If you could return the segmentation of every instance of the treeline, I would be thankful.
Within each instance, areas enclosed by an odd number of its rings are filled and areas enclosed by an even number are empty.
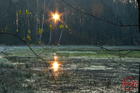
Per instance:
[[[26,40],[28,33],[31,37],[31,41],[26,41],[30,44],[37,44],[38,39],[39,40],[44,44],[57,45],[60,37],[61,31],[62,29],[58,26],[63,25],[65,21],[66,22],[65,24],[69,26],[69,30],[70,29],[94,44],[95,45],[134,45],[139,42],[138,32],[138,28],[137,26],[127,27],[122,27],[110,24],[111,23],[104,22],[100,20],[95,18],[78,12],[77,10],[70,7],[60,0],[45,0],[45,10],[44,9],[44,0],[20,0],[17,2],[11,2],[11,6],[9,0],[0,0],[0,13],[2,16],[5,12],[8,12],[3,16],[0,17],[0,26],[1,30],[5,28],[6,24],[8,26],[8,30],[5,31],[7,32],[16,34],[21,37],[21,38]],[[92,14],[97,17],[105,20],[110,21],[116,24],[125,24],[123,25],[132,24],[138,24],[138,13],[137,4],[134,0],[130,2],[127,0],[126,2],[122,2],[118,0],[114,2],[114,0],[103,0],[103,3],[99,0],[65,0],[66,2],[84,12],[86,12]],[[62,34],[62,36],[60,40],[60,45],[81,45],[90,44],[88,43],[83,40],[78,36],[73,33],[70,33],[68,29],[64,28]],[[6,35],[1,35],[0,38],[0,44],[13,45],[20,45],[24,44],[21,41],[14,37]],[[49,20],[51,17],[50,12],[54,12],[58,9],[59,13],[63,13],[63,16],[61,16],[61,23],[60,21],[56,24],[50,20]],[[43,28],[43,33],[41,37],[38,33],[40,27],[41,29],[42,25],[43,17],[44,16]],[[50,25],[52,25],[53,29],[51,33],[51,41],[49,44],[50,36]],[[30,14],[26,14],[26,10],[27,10],[32,13]],[[10,9],[8,11],[7,10],[10,4]],[[29,29],[31,32],[30,34],[28,31]],[[44,15],[44,11],[45,11],[45,15]],[[17,33],[17,29],[18,29],[18,33]],[[66,16],[64,15],[69,14]],[[22,14],[19,13],[22,12]]]

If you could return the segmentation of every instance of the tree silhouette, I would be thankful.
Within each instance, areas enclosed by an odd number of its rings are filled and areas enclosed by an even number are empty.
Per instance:
[[[139,25],[140,23],[140,0],[137,0],[138,4],[138,8],[139,20]],[[140,32],[140,24],[139,26],[139,34]]]

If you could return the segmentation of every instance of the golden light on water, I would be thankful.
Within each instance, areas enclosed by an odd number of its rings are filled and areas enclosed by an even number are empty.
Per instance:
[[[57,60],[59,58],[56,56],[54,56],[54,60]]]
[[[58,70],[59,66],[58,61],[57,63],[58,57],[56,56],[56,52],[54,55],[54,61],[52,65],[53,70],[56,71]]]
[[[51,66],[49,68],[53,73],[55,79],[56,79],[60,76],[59,75],[63,73],[63,62],[59,62],[59,56],[56,55],[56,53],[53,54],[54,61],[51,61],[50,65],[51,63]]]
[[[54,72],[55,71],[57,71],[59,66],[58,62],[54,62],[53,65]]]

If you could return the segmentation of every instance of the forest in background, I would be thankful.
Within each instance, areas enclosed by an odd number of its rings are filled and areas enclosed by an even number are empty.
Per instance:
[[[86,15],[83,14],[74,9],[73,9],[60,0],[54,1],[56,0],[46,0],[45,3],[45,11],[43,6],[44,4],[44,0],[19,0],[18,3],[12,2],[10,6],[10,8],[6,15],[0,17],[0,25],[1,31],[7,25],[9,30],[5,30],[10,33],[16,34],[16,30],[18,29],[18,36],[24,39],[25,38],[26,40],[28,33],[29,28],[31,32],[30,34],[32,39],[32,40],[28,43],[37,45],[37,41],[40,37],[38,33],[39,28],[42,28],[44,32],[42,35],[41,39],[41,43],[47,45],[48,43],[52,45],[57,45],[60,37],[61,32],[61,28],[59,26],[64,24],[64,23],[68,25],[71,30],[75,32],[89,41],[94,45],[109,45],[113,46],[128,45],[132,45],[139,44],[138,29],[138,27],[136,26],[122,27],[110,24],[111,23],[104,22],[93,17]],[[102,19],[111,21],[112,22],[118,24],[120,24],[120,22],[124,25],[133,24],[138,24],[138,15],[137,2],[135,1],[131,1],[127,0],[124,2],[117,0],[104,0],[102,1],[106,4],[105,5],[99,0],[66,0],[69,4],[81,10],[94,15]],[[62,45],[88,45],[89,43],[84,41],[73,33],[69,33],[68,29],[64,28],[61,39],[59,43]],[[23,45],[20,40],[12,36],[5,35],[1,35],[0,38],[0,44],[9,45]],[[48,20],[50,17],[50,11],[55,12],[57,8],[59,12],[64,14],[61,18],[63,22],[59,22],[56,24],[52,24],[52,21],[53,20]],[[5,0],[0,0],[0,14],[2,14],[6,12],[9,4],[10,3],[8,0],[4,1]],[[53,27],[51,38],[51,42],[49,43],[50,36],[50,23]],[[26,15],[26,10],[30,11],[31,13],[30,15]],[[22,11],[22,15],[19,14],[20,9]],[[42,25],[42,23],[43,17],[44,15],[44,21]],[[119,22],[117,19],[121,21]],[[104,6],[106,5],[107,7]]]

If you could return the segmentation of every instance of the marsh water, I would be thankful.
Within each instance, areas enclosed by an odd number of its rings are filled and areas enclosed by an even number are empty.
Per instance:
[[[140,64],[139,52],[133,52],[127,55],[123,56],[124,55],[120,56],[119,57],[118,52],[112,52],[104,53],[99,47],[91,46],[54,46],[52,49],[51,46],[46,46],[46,47],[45,51],[42,47],[34,46],[32,47],[33,51],[39,56],[43,58],[46,62],[50,62],[50,63],[54,61],[54,53],[58,58],[58,63],[64,62],[62,63],[64,64],[59,65],[59,69],[56,71],[52,71],[52,74],[50,73],[52,69],[48,70],[49,67],[46,66],[44,62],[38,60],[38,58],[28,47],[22,46],[2,46],[4,47],[0,47],[1,51],[2,51],[0,57],[1,65],[0,63],[1,71],[1,72],[5,71],[4,75],[0,76],[1,79],[6,82],[9,93],[11,89],[12,90],[16,92],[26,91],[28,93],[34,92],[39,93],[46,93],[46,90],[48,93],[55,92],[65,92],[69,93],[86,92],[105,92],[116,93],[115,91],[121,92],[125,92],[125,91],[122,86],[122,82],[124,78],[128,77],[132,77],[136,80],[138,80],[139,76],[139,62]],[[105,46],[105,48],[114,50],[123,49],[137,49],[136,47],[132,46]],[[16,85],[20,84],[19,88],[15,89]],[[132,92],[136,92],[138,90],[137,88]],[[120,54],[123,54],[128,51],[124,51]],[[13,83],[14,81],[13,85],[10,85],[11,80]],[[55,80],[54,82],[54,78],[55,76]],[[3,91],[2,88],[1,91]]]

